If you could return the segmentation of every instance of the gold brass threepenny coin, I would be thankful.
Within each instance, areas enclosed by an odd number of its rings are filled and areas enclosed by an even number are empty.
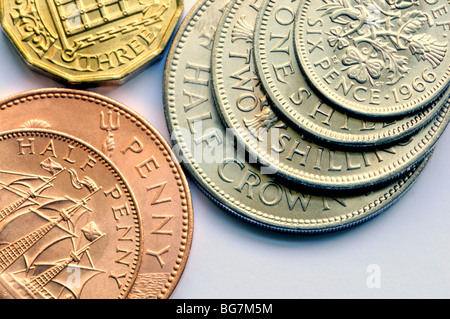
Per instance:
[[[1,20],[3,28],[27,63],[36,69],[70,83],[120,83],[131,74],[147,65],[160,55],[166,46],[183,10],[183,0],[177,0],[13,0],[1,0]]]
[[[450,13],[448,0],[395,1],[389,0],[371,0],[367,1],[351,0],[304,0],[299,6],[294,30],[297,55],[303,70],[314,87],[333,103],[350,112],[369,117],[389,117],[400,116],[418,111],[433,101],[450,82],[450,54],[449,50],[450,22]]]
[[[384,211],[408,190],[423,168],[426,162],[422,162],[416,170],[410,170],[389,184],[372,189],[368,194],[355,191],[348,192],[344,195],[338,191],[311,190],[297,183],[289,183],[262,169],[245,158],[239,151],[239,144],[234,143],[234,138],[226,133],[227,128],[222,121],[214,102],[214,95],[211,84],[211,55],[213,35],[204,30],[215,30],[229,0],[205,0],[199,2],[189,13],[175,37],[167,59],[164,82],[164,104],[168,127],[179,159],[202,191],[216,204],[232,215],[251,224],[267,229],[290,233],[318,233],[347,228],[369,219]]]
[[[126,180],[107,158],[82,141],[68,135],[39,130],[18,130],[0,134],[0,163],[0,298],[35,299],[97,299],[126,298],[138,274],[143,251],[142,221],[135,198]]]
[[[90,144],[113,163],[128,182],[138,203],[142,218],[143,238],[143,255],[138,275],[128,297],[135,299],[168,299],[175,289],[184,271],[190,251],[193,233],[193,211],[189,186],[180,165],[174,160],[170,147],[159,132],[143,118],[134,112],[130,108],[100,94],[84,91],[69,89],[48,88],[24,92],[2,100],[0,106],[0,132],[23,128],[32,129],[40,128],[62,132],[78,138]],[[130,238],[126,224],[118,224],[121,241],[127,242]],[[116,259],[119,264],[128,260],[120,260],[129,253],[119,245],[120,254]],[[122,282],[123,278],[118,276],[109,280]],[[118,196],[120,189],[111,194]],[[66,156],[57,154],[58,158]],[[121,213],[127,213],[122,208]],[[122,206],[116,205],[117,210]]]

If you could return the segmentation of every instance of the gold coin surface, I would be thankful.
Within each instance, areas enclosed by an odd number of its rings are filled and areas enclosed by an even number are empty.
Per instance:
[[[124,298],[128,295],[137,276],[143,251],[142,221],[135,198],[125,179],[107,158],[83,142],[72,137],[45,130],[21,130],[1,133],[0,146],[2,154],[0,161],[0,286],[0,298],[49,299]]]
[[[144,67],[161,55],[183,11],[183,0],[79,0],[14,0],[12,1],[1,1],[1,19],[3,28],[26,62],[38,70],[71,83],[107,83],[122,82],[131,74]]]
[[[43,128],[63,132],[87,142],[99,151],[117,167],[129,183],[139,205],[142,220],[144,239],[142,261],[137,278],[127,298],[138,299],[166,299],[170,297],[182,277],[189,255],[193,234],[193,211],[189,186],[181,167],[173,158],[170,147],[159,132],[147,121],[128,107],[103,95],[79,90],[56,88],[49,88],[23,92],[2,100],[0,104],[0,131],[7,131],[22,128]],[[126,233],[126,229],[122,228],[124,239],[129,237]]]
[[[308,0],[300,2],[294,31],[298,59],[308,79],[325,97],[346,111],[369,117],[388,117],[399,116],[418,111],[433,101],[448,84],[450,80],[450,59],[449,46],[450,24],[450,8],[447,0],[426,0],[402,1],[372,0],[368,1],[350,0],[327,0],[317,1]]]

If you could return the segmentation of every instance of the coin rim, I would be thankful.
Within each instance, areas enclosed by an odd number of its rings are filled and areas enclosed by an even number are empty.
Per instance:
[[[5,12],[5,0],[0,0],[0,19],[3,30],[26,64],[34,70],[42,73],[56,80],[61,80],[73,84],[81,84],[96,83],[102,85],[117,85],[122,84],[127,80],[136,75],[139,70],[142,71],[154,62],[159,58],[169,42],[184,9],[184,0],[176,0],[177,4],[177,8],[158,47],[149,54],[142,57],[138,60],[129,65],[121,72],[117,72],[107,75],[98,74],[98,70],[87,75],[75,75],[62,71],[60,72],[38,59],[22,45],[21,41],[15,37],[12,26],[7,23],[7,18]],[[97,73],[96,76],[92,73]]]
[[[366,204],[358,210],[341,216],[336,216],[334,221],[335,225],[327,224],[320,229],[323,219],[305,221],[304,225],[296,227],[305,227],[304,229],[294,228],[289,228],[274,224],[272,225],[252,218],[242,214],[228,205],[223,203],[217,199],[204,187],[196,181],[195,182],[200,191],[216,205],[231,215],[249,224],[265,230],[281,233],[297,235],[312,235],[336,232],[354,227],[366,222],[384,213],[399,201],[410,190],[417,181],[425,169],[433,154],[433,149],[425,158],[414,167],[407,171],[405,175],[401,177],[391,189],[377,199],[370,203]],[[345,221],[356,216],[360,217],[349,223],[345,224]],[[399,191],[401,192],[389,202],[387,202],[392,197]],[[374,209],[376,210],[372,213],[369,212]],[[366,216],[362,215],[370,214]]]
[[[167,152],[166,159],[169,164],[172,168],[172,172],[181,185],[179,188],[181,199],[186,201],[186,205],[182,203],[182,217],[183,221],[181,241],[177,258],[173,266],[167,281],[161,290],[157,295],[156,299],[165,299],[170,297],[180,280],[186,267],[191,249],[194,229],[193,205],[188,181],[169,144],[157,130],[145,119],[133,110],[121,103],[108,97],[93,92],[63,88],[46,88],[32,90],[13,95],[0,101],[0,112],[5,109],[15,107],[32,100],[42,99],[59,98],[76,99],[102,106],[105,108],[118,110],[132,123],[142,130],[160,150],[162,152]]]
[[[135,273],[130,280],[127,281],[128,287],[126,291],[119,294],[119,299],[125,299],[133,289],[133,286],[139,274],[139,270],[142,262],[144,247],[144,234],[142,225],[143,221],[142,215],[140,211],[139,205],[131,188],[128,182],[118,168],[101,152],[85,141],[71,135],[49,129],[17,129],[13,130],[9,130],[0,132],[0,140],[12,139],[16,137],[35,135],[46,137],[53,137],[65,142],[65,140],[71,141],[76,143],[93,155],[105,163],[106,168],[114,174],[116,178],[119,178],[127,190],[127,194],[131,199],[135,207],[131,209],[135,211],[139,223],[137,226],[137,231],[139,235],[139,246],[137,250],[137,259],[135,265]]]
[[[238,111],[234,112],[231,106],[233,103],[229,102],[227,87],[224,82],[224,77],[227,72],[223,71],[225,57],[224,48],[228,42],[227,38],[230,34],[231,24],[242,4],[242,0],[233,0],[224,13],[218,25],[211,56],[212,66],[212,79],[218,112],[222,120],[226,125],[234,130],[234,134],[237,138],[245,147],[247,151],[263,165],[271,168],[277,172],[277,174],[290,180],[313,187],[333,188],[335,185],[331,186],[333,177],[305,172],[298,170],[288,161],[282,161],[271,156],[270,152],[263,148],[254,137],[243,128]],[[340,188],[364,187],[383,182],[382,178],[393,179],[392,176],[372,178],[367,174],[350,175],[341,179],[346,185],[339,184]],[[436,113],[440,113],[441,106],[449,103],[446,99],[442,99],[436,102],[439,106],[435,105]],[[395,176],[400,174],[397,169]],[[423,158],[422,154],[419,158],[419,161]],[[435,120],[435,116],[429,120]],[[447,93],[449,96],[450,88]],[[293,133],[299,133],[293,130]],[[384,170],[383,166],[380,170]]]
[[[384,131],[377,134],[363,135],[349,134],[345,132],[338,132],[319,126],[311,121],[286,102],[284,98],[276,87],[273,80],[268,71],[266,54],[262,47],[265,46],[265,39],[262,33],[263,21],[267,19],[264,12],[266,7],[274,2],[266,1],[261,8],[259,16],[255,25],[255,30],[254,45],[256,65],[259,77],[268,95],[273,103],[274,108],[295,127],[301,130],[306,134],[322,141],[322,142],[335,144],[340,146],[357,147],[372,147],[391,143],[398,131],[403,131],[403,134],[394,139],[396,141],[415,133],[429,123],[439,112],[439,107],[433,104],[414,114],[409,121],[395,128]],[[443,89],[442,95],[433,103],[439,103],[439,100],[446,94],[450,97],[450,84],[447,88]],[[297,57],[294,57],[295,52],[291,58],[292,62],[297,63]],[[414,125],[418,126],[409,133],[409,129]],[[312,94],[316,91],[311,86]],[[259,43],[264,42],[264,45]],[[379,140],[379,143],[374,142]]]
[[[279,163],[276,167],[273,162],[269,166],[275,169],[280,169],[276,172],[285,178],[300,182],[311,187],[320,187],[330,189],[349,189],[361,187],[366,187],[391,180],[398,176],[405,169],[424,158],[442,134],[450,121],[450,97],[446,97],[448,101],[444,101],[437,114],[422,130],[429,129],[426,134],[421,132],[422,136],[421,140],[416,142],[415,147],[411,149],[400,158],[385,166],[374,170],[370,172],[353,175],[331,177],[295,170],[283,164]],[[269,0],[265,2],[260,11],[255,33],[255,56],[261,60],[257,64],[260,77],[264,82],[265,75],[268,71],[268,63],[264,51],[260,47],[265,40],[264,35],[261,29],[263,22],[268,19],[266,12],[273,10],[273,4],[276,0]],[[270,162],[270,156],[265,159]],[[264,83],[270,87],[271,83]]]
[[[195,185],[214,203],[228,213],[248,223],[264,229],[293,234],[314,234],[331,232],[347,228],[376,216],[395,203],[410,187],[404,188],[405,184],[416,180],[420,173],[414,175],[412,169],[405,171],[406,175],[401,178],[396,185],[378,199],[353,212],[331,218],[324,219],[295,221],[271,215],[247,206],[239,202],[216,185],[212,185],[212,181],[208,178],[185,145],[178,140],[176,134],[180,127],[178,118],[176,114],[175,87],[176,68],[178,64],[177,57],[186,42],[185,32],[190,32],[214,0],[200,0],[190,11],[179,28],[168,54],[164,73],[163,90],[163,100],[166,122],[173,144],[181,146],[180,151],[184,154],[176,154],[183,166],[193,179]],[[350,218],[366,215],[365,218],[345,224]],[[423,169],[429,157],[425,157],[421,168]],[[387,202],[391,197],[398,195],[397,199]],[[185,159],[190,159],[187,163]],[[411,177],[416,178],[411,181]],[[375,209],[375,213],[370,214]]]
[[[366,105],[346,99],[328,88],[319,78],[308,58],[304,41],[300,41],[304,38],[304,29],[303,27],[311,0],[300,1],[295,19],[294,28],[294,37],[295,49],[297,60],[305,76],[315,89],[316,89],[327,99],[342,109],[360,116],[364,116],[374,118],[389,118],[403,116],[413,114],[421,110],[438,98],[442,91],[448,87],[450,82],[450,64],[437,84],[424,94],[408,102],[392,106],[374,106]]]

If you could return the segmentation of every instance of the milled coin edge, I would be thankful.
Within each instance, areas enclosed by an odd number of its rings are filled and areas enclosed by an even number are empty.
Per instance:
[[[306,50],[304,43],[300,40],[303,36],[304,29],[303,27],[309,6],[309,1],[304,1],[299,4],[294,25],[294,39],[296,56],[298,62],[310,83],[319,89],[327,99],[331,101],[339,107],[358,116],[364,116],[374,118],[393,118],[413,114],[422,110],[431,103],[433,103],[450,84],[450,65],[439,81],[434,87],[428,90],[427,94],[410,101],[395,106],[373,107],[368,105],[364,105],[348,100],[337,94],[328,88],[322,82],[314,71],[312,66],[307,57]]]
[[[144,234],[142,224],[143,221],[138,202],[130,185],[118,168],[101,152],[87,142],[71,135],[57,131],[46,129],[32,129],[19,129],[4,131],[0,132],[0,140],[11,139],[16,137],[20,137],[32,135],[37,135],[45,137],[54,137],[64,142],[67,141],[78,144],[83,149],[105,164],[106,168],[112,173],[113,173],[115,178],[118,179],[126,191],[126,195],[133,205],[130,205],[130,209],[135,212],[138,222],[134,221],[137,227],[136,232],[138,233],[139,243],[136,254],[138,259],[134,259],[134,268],[135,273],[125,284],[127,287],[126,291],[120,293],[119,299],[124,299],[129,295],[133,288],[133,285],[139,274],[139,270],[142,260],[144,245]]]
[[[61,88],[48,88],[44,89],[37,89],[24,92],[8,97],[0,101],[0,112],[5,109],[23,105],[30,100],[59,98],[64,99],[77,99],[96,104],[109,109],[117,110],[145,133],[160,150],[167,153],[166,160],[172,168],[172,173],[179,184],[180,198],[186,202],[182,204],[182,215],[183,223],[182,236],[178,250],[178,257],[168,278],[165,284],[156,296],[157,299],[164,299],[169,298],[175,289],[186,267],[192,244],[194,223],[193,210],[190,188],[185,174],[172,151],[169,144],[155,128],[145,119],[130,108],[119,102],[97,93],[92,92]]]
[[[377,200],[353,212],[325,220],[295,220],[281,219],[276,216],[262,212],[240,203],[216,185],[211,186],[211,180],[202,172],[201,165],[195,162],[189,150],[176,139],[180,129],[178,117],[176,116],[175,91],[175,80],[178,62],[177,56],[184,45],[186,40],[185,32],[190,32],[195,24],[214,1],[210,0],[201,0],[193,7],[184,20],[177,33],[168,54],[164,73],[163,90],[163,101],[167,127],[174,145],[181,145],[181,153],[177,155],[182,165],[191,176],[198,189],[215,204],[228,213],[244,221],[262,228],[284,233],[301,234],[316,234],[339,230],[356,225],[375,216],[391,206],[395,202],[391,199],[406,192],[404,188],[406,184],[412,183],[411,176],[417,177],[420,173],[414,174],[415,165],[409,170],[405,171],[405,176],[392,188]],[[345,224],[345,221],[356,216],[362,217],[357,221]],[[423,169],[427,162],[424,158],[419,168]],[[182,40],[181,48],[178,46]],[[388,203],[389,198],[392,202]],[[374,213],[370,214],[375,209]]]
[[[267,22],[262,22],[267,20],[266,10],[273,10],[269,6],[273,5],[274,1],[266,1],[261,9],[255,28],[255,42],[254,44],[256,64],[260,78],[264,86],[268,88],[267,93],[271,99],[277,111],[294,126],[305,132],[309,136],[314,135],[315,138],[319,139],[323,142],[335,144],[340,146],[359,147],[366,147],[377,146],[391,143],[392,139],[398,136],[397,140],[415,133],[429,123],[439,111],[438,103],[445,95],[450,96],[450,85],[443,89],[440,97],[429,106],[420,111],[411,118],[412,119],[399,127],[393,128],[375,135],[358,135],[332,131],[318,125],[312,122],[295,110],[295,108],[288,104],[285,99],[277,89],[271,76],[267,66],[268,60],[264,49],[266,46],[264,36]],[[409,132],[412,126],[416,126],[416,129]],[[295,63],[298,59],[293,52]],[[404,132],[399,136],[399,130]]]
[[[261,164],[269,167],[275,171],[281,176],[287,179],[304,184],[311,187],[334,188],[336,184],[332,182],[332,177],[325,177],[325,183],[318,174],[316,178],[313,174],[309,174],[296,169],[288,164],[279,162],[280,160],[274,158],[252,137],[246,131],[235,119],[235,115],[230,107],[230,103],[227,96],[224,82],[223,61],[224,56],[223,51],[225,40],[227,33],[223,30],[230,30],[229,26],[237,11],[243,2],[239,0],[233,0],[229,5],[218,25],[212,52],[212,79],[218,112],[221,118],[229,127],[233,128],[235,134],[238,139],[252,156],[258,159]],[[402,173],[396,169],[394,176],[382,177],[383,167],[378,173],[374,172],[372,177],[365,176],[366,174],[344,177],[338,182],[338,186],[342,188],[366,187],[394,179]],[[442,98],[434,108],[440,113],[441,106],[440,104],[444,105],[449,102]],[[445,95],[450,97],[450,88]],[[419,161],[423,159],[423,154],[417,160]],[[430,121],[436,119],[433,116]],[[377,173],[381,177],[376,177]],[[344,186],[340,183],[346,183]]]

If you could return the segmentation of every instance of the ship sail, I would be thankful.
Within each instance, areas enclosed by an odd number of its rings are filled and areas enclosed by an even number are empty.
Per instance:
[[[91,222],[82,229],[85,238],[88,242],[86,245],[77,251],[72,251],[68,257],[53,263],[36,263],[33,267],[33,274],[30,279],[24,279],[23,282],[26,290],[32,295],[43,294],[49,294],[54,295],[45,287],[51,283],[56,283],[69,291],[74,298],[79,298],[82,290],[87,282],[96,275],[105,272],[94,268],[88,252],[90,246],[100,239],[105,235],[99,229],[95,223]],[[84,257],[89,266],[80,265]],[[60,291],[57,295],[61,295],[64,291]]]
[[[52,177],[48,178],[43,182],[42,182],[35,188],[30,188],[32,187],[23,181],[25,180],[27,181],[31,179],[28,177],[22,178],[14,181],[7,185],[11,191],[11,185],[19,184],[17,185],[24,185],[28,187],[28,191],[17,200],[7,206],[1,208],[0,213],[0,223],[9,216],[14,213],[26,203],[30,200],[33,200],[39,195],[47,188],[52,186],[51,182],[55,180],[58,176],[58,175],[65,170],[63,169],[56,172]]]
[[[80,180],[73,169],[69,173],[69,181],[74,190],[89,194],[80,199],[74,199],[69,196],[61,197],[42,194],[45,190],[54,186],[53,182],[66,168],[49,158],[41,163],[41,168],[50,173],[51,177],[5,171],[0,171],[0,191],[6,191],[6,195],[0,192],[0,202],[5,202],[5,198],[12,203],[6,206],[0,207],[0,242],[6,243],[0,247],[0,290],[9,292],[13,295],[18,293],[31,298],[53,298],[69,292],[73,297],[78,298],[85,283],[95,276],[104,271],[95,269],[89,251],[89,247],[105,235],[98,228],[94,222],[89,222],[92,210],[87,204],[90,200],[100,189],[93,180],[86,176]],[[78,273],[76,277],[70,277],[70,271]],[[70,278],[78,278],[74,281],[71,285]],[[15,195],[15,199],[11,199],[11,195]],[[60,288],[55,290],[55,285]]]
[[[90,194],[75,204],[66,209],[64,209],[59,212],[59,216],[52,219],[46,223],[15,241],[8,244],[0,249],[0,274],[1,274],[35,245],[50,233],[51,230],[59,228],[59,224],[64,221],[69,222],[72,217],[84,206],[94,193],[90,193]],[[44,215],[36,214],[37,215],[43,216]]]
[[[23,295],[32,298],[55,298],[68,293],[74,298],[79,298],[82,290],[86,283],[96,275],[101,274],[103,270],[95,269],[89,251],[89,247],[106,235],[100,231],[95,222],[91,222],[77,230],[83,235],[76,243],[73,237],[77,237],[75,233],[70,234],[69,230],[65,235],[64,230],[54,227],[63,221],[67,221],[74,216],[78,209],[85,204],[85,199],[65,210],[58,219],[54,218],[29,234],[4,247],[0,248],[0,285],[9,291],[13,290],[15,294],[19,289]],[[20,270],[7,273],[3,272],[22,257],[25,263]],[[55,258],[55,252],[65,255],[62,259]],[[46,260],[50,257],[58,262],[38,261],[42,259]],[[84,241],[84,246],[76,251],[75,247],[80,245]],[[53,251],[48,255],[44,254],[49,250]],[[55,284],[63,288],[55,289]],[[47,242],[46,246],[42,242]]]
[[[52,283],[56,284],[62,288],[57,292],[51,294],[56,298],[62,297],[67,298],[67,297],[64,293],[64,289],[70,292],[73,298],[79,299],[82,291],[86,284],[95,276],[100,274],[105,273],[105,271],[86,266],[82,266],[72,263],[71,263],[63,270],[56,276],[52,279]],[[35,273],[44,273],[58,265],[54,263],[43,264],[36,264]],[[54,290],[56,291],[58,289],[51,289]],[[49,291],[47,288],[47,292]]]
[[[61,260],[54,262],[49,262],[35,263],[29,271],[23,270],[8,275],[15,283],[15,288],[23,291],[22,295],[26,295],[30,298],[42,298],[53,299],[62,297],[67,298],[67,292],[69,292],[69,298],[80,298],[81,292],[89,280],[95,276],[105,272],[104,270],[96,269],[90,266],[79,265],[79,264],[89,248],[90,244],[77,252],[72,251],[69,256]]]
[[[35,203],[24,204],[12,214],[5,217],[0,221],[0,234],[4,228],[16,219],[20,217],[25,214],[33,213],[37,215],[42,219],[46,221],[50,221],[54,217],[59,216],[59,211],[70,206],[75,204],[76,201],[68,197],[61,198],[49,197],[43,204]],[[60,227],[60,225],[57,226]]]

